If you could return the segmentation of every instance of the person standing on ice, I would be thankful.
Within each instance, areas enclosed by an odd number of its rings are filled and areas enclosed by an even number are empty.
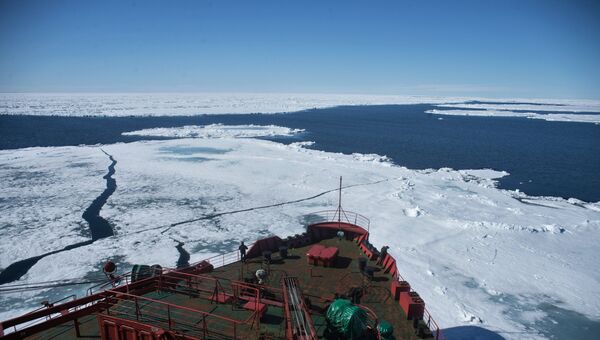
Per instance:
[[[240,257],[242,261],[245,261],[246,251],[249,248],[244,244],[243,240],[238,248],[240,252]]]

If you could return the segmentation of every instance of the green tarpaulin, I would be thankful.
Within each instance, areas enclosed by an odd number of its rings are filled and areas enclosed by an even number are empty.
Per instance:
[[[330,328],[337,333],[342,335],[346,338],[351,340],[363,338],[367,330],[368,318],[367,313],[359,307],[352,304],[349,300],[341,299],[336,299],[329,307],[326,314],[326,319]]]
[[[381,320],[378,325],[377,327],[380,334],[382,340],[390,340],[394,339],[393,334],[393,327],[389,322],[385,320]]]
[[[131,276],[132,283],[146,278],[151,277],[153,272],[151,267],[147,265],[134,265],[132,269]]]

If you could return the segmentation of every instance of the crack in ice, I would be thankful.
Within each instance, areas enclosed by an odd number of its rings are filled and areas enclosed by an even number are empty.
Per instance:
[[[112,156],[102,149],[99,149],[109,157],[111,163],[108,167],[108,173],[102,178],[106,179],[106,188],[90,205],[84,212],[82,216],[89,224],[91,235],[91,240],[84,241],[69,245],[61,249],[15,262],[6,267],[0,274],[0,285],[16,281],[25,275],[37,262],[46,257],[52,255],[65,251],[89,245],[97,240],[114,235],[114,232],[108,221],[107,221],[99,215],[100,211],[109,197],[113,194],[116,189],[116,181],[112,176],[115,172],[115,166],[117,162]]]

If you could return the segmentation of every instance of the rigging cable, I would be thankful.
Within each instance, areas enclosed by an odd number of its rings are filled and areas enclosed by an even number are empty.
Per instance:
[[[58,280],[41,282],[22,284],[6,285],[0,287],[0,293],[10,293],[30,291],[36,290],[47,289],[58,287],[71,286],[85,284],[89,284],[106,282],[106,279],[101,280],[74,281]]]

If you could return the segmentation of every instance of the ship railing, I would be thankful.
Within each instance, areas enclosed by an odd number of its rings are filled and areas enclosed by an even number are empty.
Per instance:
[[[86,296],[89,296],[94,294],[100,291],[103,291],[109,288],[113,288],[118,282],[113,283],[113,282],[108,281],[110,282],[103,282],[92,286],[88,288],[86,292]],[[123,275],[124,276],[130,274],[130,272]]]
[[[246,325],[249,320],[237,320],[188,307],[175,304],[142,296],[118,292],[109,291],[110,295],[105,299],[106,305],[105,313],[110,316],[146,323],[157,325],[166,330],[186,333],[184,334],[198,338],[227,338],[238,339],[238,333],[242,334]],[[218,329],[210,326],[215,324],[219,324]]]
[[[443,336],[442,331],[437,323],[433,318],[431,314],[427,308],[425,306],[424,311],[423,320],[433,335],[435,340],[444,340],[446,339],[444,335]],[[398,271],[396,274],[396,279],[400,281],[406,281],[401,275]],[[411,286],[410,291],[412,292],[416,292]]]
[[[439,340],[444,340],[446,339],[442,332],[437,323],[433,318],[427,308],[424,308],[424,321],[427,326],[432,333],[433,333],[434,339]]]
[[[74,299],[70,301],[66,301],[76,296],[72,295],[61,299],[18,317],[0,322],[0,337],[6,336],[14,333],[21,332],[37,325],[48,322],[55,322],[60,318],[64,318],[69,315],[74,315],[83,310],[97,305],[105,297],[96,296],[92,296],[80,299]]]
[[[235,250],[229,252],[216,255],[195,263],[191,265],[194,265],[205,261],[211,264],[213,268],[217,268],[221,267],[237,262],[241,260],[241,256],[239,250]],[[248,249],[251,249],[254,244],[247,244]]]
[[[211,337],[218,338],[237,338],[237,334],[245,334],[256,325],[256,330],[260,324],[260,316],[258,312],[251,313],[246,320],[238,320],[211,312],[186,307],[159,300],[155,300],[142,295],[148,292],[147,288],[156,291],[187,295],[213,302],[222,303],[232,303],[238,301],[247,301],[255,304],[254,310],[258,311],[262,299],[258,288],[242,282],[200,274],[193,274],[166,268],[161,275],[139,281],[144,284],[141,294],[135,290],[130,291],[119,288],[101,293],[106,295],[104,311],[105,309],[107,315],[122,319],[135,320],[144,323],[160,324],[163,328],[178,332],[183,332],[201,338]],[[213,327],[214,324],[219,324],[218,330]],[[229,327],[221,327],[228,323]],[[195,313],[195,318],[191,315]],[[115,294],[118,290],[119,294]]]
[[[211,264],[213,268],[217,268],[221,267],[237,262],[241,260],[241,256],[238,250],[228,252],[216,255],[191,264],[191,266],[199,264],[203,262],[207,262]],[[87,291],[88,296],[101,291],[123,285],[127,285],[131,283],[132,272],[126,272],[118,277],[113,281],[109,281],[100,283],[90,287]],[[250,248],[255,244],[247,244],[248,248]],[[168,269],[171,271],[176,271],[179,269]]]
[[[366,217],[360,214],[351,211],[347,211],[342,209],[343,210],[331,210],[319,211],[308,214],[304,216],[307,225],[330,222],[339,222],[352,224],[363,228],[368,231],[370,230],[370,220]]]
[[[336,210],[329,210],[313,212],[304,216],[307,225],[311,225],[321,223],[327,223],[336,222],[349,223],[361,227],[369,232],[370,230],[370,220],[366,217],[360,214],[350,211],[346,211],[342,209]],[[441,330],[429,311],[425,307],[424,312],[423,320],[429,329],[433,333],[435,340],[444,340],[445,338]],[[396,273],[393,275],[395,279],[398,279],[402,281],[406,281],[396,269]],[[411,288],[413,292],[415,291]]]
[[[74,294],[67,296],[55,301],[49,303],[46,301],[42,303],[44,305],[43,306],[37,309],[31,311],[26,314],[31,314],[39,311],[44,310],[59,303],[64,303],[64,301],[69,300],[76,300],[77,296]]]
[[[52,313],[54,314],[45,315],[25,323],[19,324],[19,329],[23,329],[28,327],[33,326],[39,323],[51,320],[51,319],[62,315],[61,313]],[[52,302],[50,303],[46,303],[41,307],[37,309],[31,311],[25,314],[26,315],[34,314],[34,313],[45,310],[59,303],[63,302],[70,299],[75,300],[77,296],[73,294]],[[14,326],[4,331],[8,334],[13,332],[17,332],[17,325]],[[80,308],[74,308],[73,311],[74,311]]]
[[[201,298],[220,303],[225,303],[224,301],[232,300],[236,301],[239,299],[253,301],[260,304],[260,299],[259,288],[237,281],[224,278],[217,278],[212,276],[199,274],[193,274],[173,271],[164,274],[158,277],[155,288],[160,291],[169,291],[179,294],[188,294],[197,298]]]
[[[57,312],[44,313],[49,308],[43,307],[28,313],[21,317],[16,318],[17,320],[30,315],[43,313],[44,315],[37,318],[26,318],[30,320],[25,322],[12,325],[7,328],[3,325],[12,323],[12,319],[0,323],[0,334],[7,334],[33,326],[61,316],[65,313],[72,313],[92,306],[99,302],[96,299],[70,306],[71,302],[75,303],[77,300],[64,303],[65,300],[73,298],[73,296],[68,296],[51,304],[64,308]],[[114,280],[109,280],[89,287],[86,292],[86,298],[91,298],[100,292],[116,288],[124,285],[128,288],[131,283],[132,273],[128,272],[119,276]],[[222,267],[241,260],[239,251],[235,250],[230,252],[216,255],[195,263],[193,265],[206,261],[216,268]],[[246,245],[251,248],[253,244]],[[130,292],[127,288],[126,292]]]
[[[284,301],[283,292],[281,288],[274,287],[267,285],[262,285],[225,278],[202,274],[193,274],[172,270],[158,277],[158,290],[167,290],[174,287],[185,288],[183,291],[177,291],[185,293],[185,289],[189,288],[196,292],[198,296],[202,295],[213,299],[221,294],[233,297],[235,301],[239,299],[249,301],[258,302],[265,301],[266,304],[273,304]],[[258,294],[259,290],[263,295]],[[250,293],[255,292],[255,294]]]
[[[109,280],[95,285],[88,288],[86,295],[89,296],[104,291],[108,289],[112,289],[121,286],[128,285],[132,283],[132,272],[130,271],[115,277],[113,280]]]

